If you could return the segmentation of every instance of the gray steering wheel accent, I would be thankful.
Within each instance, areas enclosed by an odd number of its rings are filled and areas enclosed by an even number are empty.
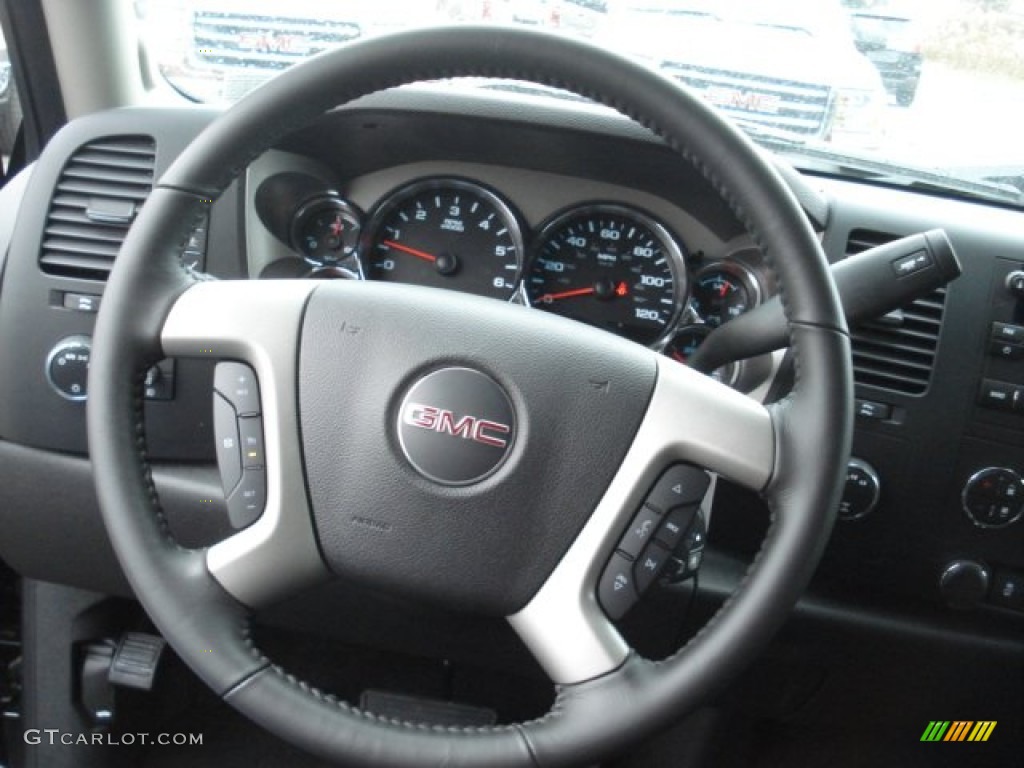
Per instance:
[[[619,470],[584,529],[538,593],[523,609],[507,619],[554,682],[564,685],[580,683],[609,673],[621,666],[629,653],[628,646],[597,603],[596,588],[601,569],[613,550],[619,534],[662,468],[680,460],[698,464],[752,490],[763,491],[775,468],[776,437],[770,413],[755,401],[667,358],[659,357],[659,376],[648,411]]]
[[[206,557],[208,570],[233,597],[250,606],[265,605],[329,577],[316,543],[302,465],[295,384],[298,374],[297,348],[304,307],[318,284],[312,281],[254,282],[204,282],[194,285],[176,300],[162,328],[161,342],[166,355],[246,361],[256,372],[259,383],[266,445],[267,473],[267,501],[264,513],[253,525],[210,548]]]
[[[585,765],[597,762],[660,729],[713,694],[747,662],[781,624],[809,580],[831,531],[849,451],[852,421],[852,382],[848,339],[837,295],[818,241],[789,190],[748,139],[679,84],[607,51],[557,36],[525,29],[460,26],[369,38],[308,60],[256,90],[215,121],[175,161],[144,205],[115,263],[96,325],[89,384],[88,427],[95,482],[108,533],[129,580],[156,625],[189,666],[237,709],[273,732],[314,753],[352,765],[423,766],[524,766]],[[404,83],[459,76],[523,79],[573,91],[616,109],[651,129],[703,173],[735,211],[777,272],[795,360],[796,380],[791,396],[768,409],[772,427],[754,435],[775,437],[774,465],[762,493],[773,512],[773,524],[746,581],[701,633],[674,657],[658,665],[629,654],[618,668],[585,682],[561,686],[553,711],[537,721],[495,728],[451,729],[383,719],[342,704],[280,670],[252,649],[244,628],[245,610],[208,571],[206,557],[177,548],[166,533],[147,464],[140,387],[146,368],[162,355],[162,328],[178,297],[196,280],[179,265],[178,254],[199,214],[250,161],[281,138],[338,105]],[[754,461],[741,461],[733,473],[756,488],[768,457],[758,450]],[[607,504],[611,519],[634,492],[624,483],[621,501]],[[725,451],[703,450],[712,465],[734,446],[722,432]],[[573,569],[586,575],[593,562],[581,560]],[[594,538],[603,540],[608,527],[598,526]],[[637,471],[643,478],[654,476],[649,467]]]

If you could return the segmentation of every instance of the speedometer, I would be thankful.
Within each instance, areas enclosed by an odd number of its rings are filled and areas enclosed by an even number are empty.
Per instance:
[[[432,179],[415,183],[395,192],[375,215],[369,227],[369,239],[364,258],[365,274],[370,279],[403,282],[450,289],[507,300],[517,291],[522,262],[523,240],[515,215],[505,203],[493,193],[477,184],[457,179]]]
[[[571,210],[557,217],[543,229],[527,275],[526,286],[529,301],[534,306],[608,330],[645,345],[654,344],[671,329],[686,293],[686,272],[681,248],[664,227],[644,212],[618,205],[599,204]]]

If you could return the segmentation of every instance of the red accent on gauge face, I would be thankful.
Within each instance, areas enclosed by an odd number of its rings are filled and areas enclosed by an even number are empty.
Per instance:
[[[553,301],[582,296],[595,294],[595,287],[588,287],[586,288],[573,289],[552,294],[546,294],[540,297],[536,302],[545,303],[549,303]]]
[[[437,257],[421,250],[409,247],[391,240],[384,240],[382,244],[399,251],[433,263],[437,261]]]
[[[642,212],[619,205],[598,204],[575,209],[556,218],[543,229],[524,283],[530,303],[542,309],[607,330],[643,344],[654,344],[670,330],[686,293],[686,275],[681,250],[664,227]]]
[[[432,178],[411,184],[390,194],[372,218],[362,250],[362,261],[367,279],[414,284],[463,292],[505,300],[511,299],[519,289],[523,241],[517,218],[509,206],[494,193],[473,182],[451,178]]]

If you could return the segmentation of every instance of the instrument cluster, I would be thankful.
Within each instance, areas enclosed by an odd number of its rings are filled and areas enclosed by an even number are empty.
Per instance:
[[[268,178],[256,197],[292,200],[287,215],[260,215],[266,226],[305,260],[305,276],[392,281],[454,290],[527,305],[595,326],[655,349],[684,363],[711,330],[759,304],[766,289],[758,263],[732,257],[704,265],[669,227],[646,210],[616,202],[596,200],[551,213],[535,230],[528,227],[523,216],[498,192],[474,180],[458,177],[429,177],[400,186],[386,195],[367,213],[337,193],[303,181],[294,173]],[[727,383],[735,383],[736,370],[721,370],[714,374]]]

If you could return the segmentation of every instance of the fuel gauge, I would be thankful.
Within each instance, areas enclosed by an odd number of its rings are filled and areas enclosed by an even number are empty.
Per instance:
[[[336,265],[355,254],[362,228],[363,215],[361,211],[353,205],[337,197],[330,196],[317,198],[301,206],[293,218],[291,237],[292,244],[310,264],[320,267]]]
[[[700,271],[696,277],[691,306],[701,321],[712,327],[716,327],[744,313],[755,306],[760,302],[760,289],[755,276],[745,267],[733,262],[724,262],[707,267]]]

